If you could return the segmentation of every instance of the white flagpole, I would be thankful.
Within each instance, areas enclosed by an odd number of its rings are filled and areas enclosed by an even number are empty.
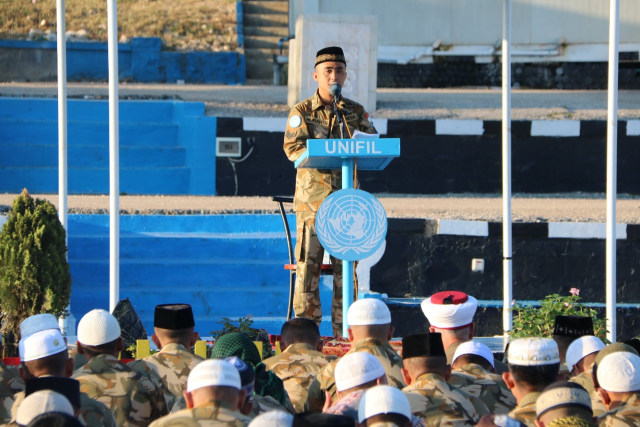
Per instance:
[[[113,311],[119,299],[119,237],[120,233],[119,214],[119,123],[118,100],[118,49],[117,26],[117,0],[108,0],[108,57],[109,79],[109,122],[110,200],[110,278],[109,301],[109,312]]]
[[[617,239],[616,230],[617,169],[617,119],[618,97],[618,45],[619,33],[618,29],[619,19],[619,0],[610,0],[609,54],[608,59],[608,97],[607,134],[607,203],[606,242],[606,316],[607,338],[612,342],[616,342],[616,243]]]
[[[503,330],[505,338],[512,327],[512,319],[511,302],[513,298],[512,283],[512,232],[511,209],[511,84],[511,61],[510,52],[511,30],[511,0],[503,0],[503,28],[502,51],[502,166],[503,212]]]

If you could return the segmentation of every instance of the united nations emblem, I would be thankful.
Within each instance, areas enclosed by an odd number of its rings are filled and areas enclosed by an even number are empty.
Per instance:
[[[341,260],[354,261],[361,260],[375,253],[385,239],[387,230],[387,220],[386,213],[381,203],[373,196],[367,192],[355,189],[343,189],[329,195],[321,205],[316,216],[316,233],[323,247],[333,256]]]

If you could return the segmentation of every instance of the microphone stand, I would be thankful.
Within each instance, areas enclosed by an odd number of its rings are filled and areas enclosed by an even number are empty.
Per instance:
[[[343,139],[344,137],[344,124],[345,126],[343,115],[341,110],[338,106],[338,97],[334,96],[332,104],[334,114],[338,123],[338,126],[340,134],[340,138]]]

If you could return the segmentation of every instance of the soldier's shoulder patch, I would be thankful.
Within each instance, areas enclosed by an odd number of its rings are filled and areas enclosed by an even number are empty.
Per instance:
[[[298,132],[297,130],[295,131],[290,131],[288,128],[285,133],[285,137],[288,139],[293,139],[297,136]]]
[[[296,128],[300,126],[302,122],[302,120],[300,116],[298,115],[293,115],[289,118],[288,123],[289,127],[294,128]]]

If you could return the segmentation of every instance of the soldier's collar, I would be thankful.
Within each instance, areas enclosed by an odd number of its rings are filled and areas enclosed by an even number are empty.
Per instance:
[[[537,399],[540,394],[540,392],[531,392],[527,394],[526,394],[521,401],[521,402],[516,406],[521,408],[528,405],[535,405]]]
[[[315,350],[315,347],[310,344],[306,343],[295,343],[290,345],[283,351],[290,351],[300,349],[311,350]]]
[[[177,350],[181,350],[190,351],[185,346],[179,343],[169,343],[165,345],[164,345],[160,351],[161,352],[173,351]]]
[[[323,103],[321,98],[320,97],[319,93],[319,89],[317,89],[312,100],[311,106],[312,110],[324,109],[327,104]],[[344,98],[341,97],[338,103],[338,107],[343,108],[344,106]]]

